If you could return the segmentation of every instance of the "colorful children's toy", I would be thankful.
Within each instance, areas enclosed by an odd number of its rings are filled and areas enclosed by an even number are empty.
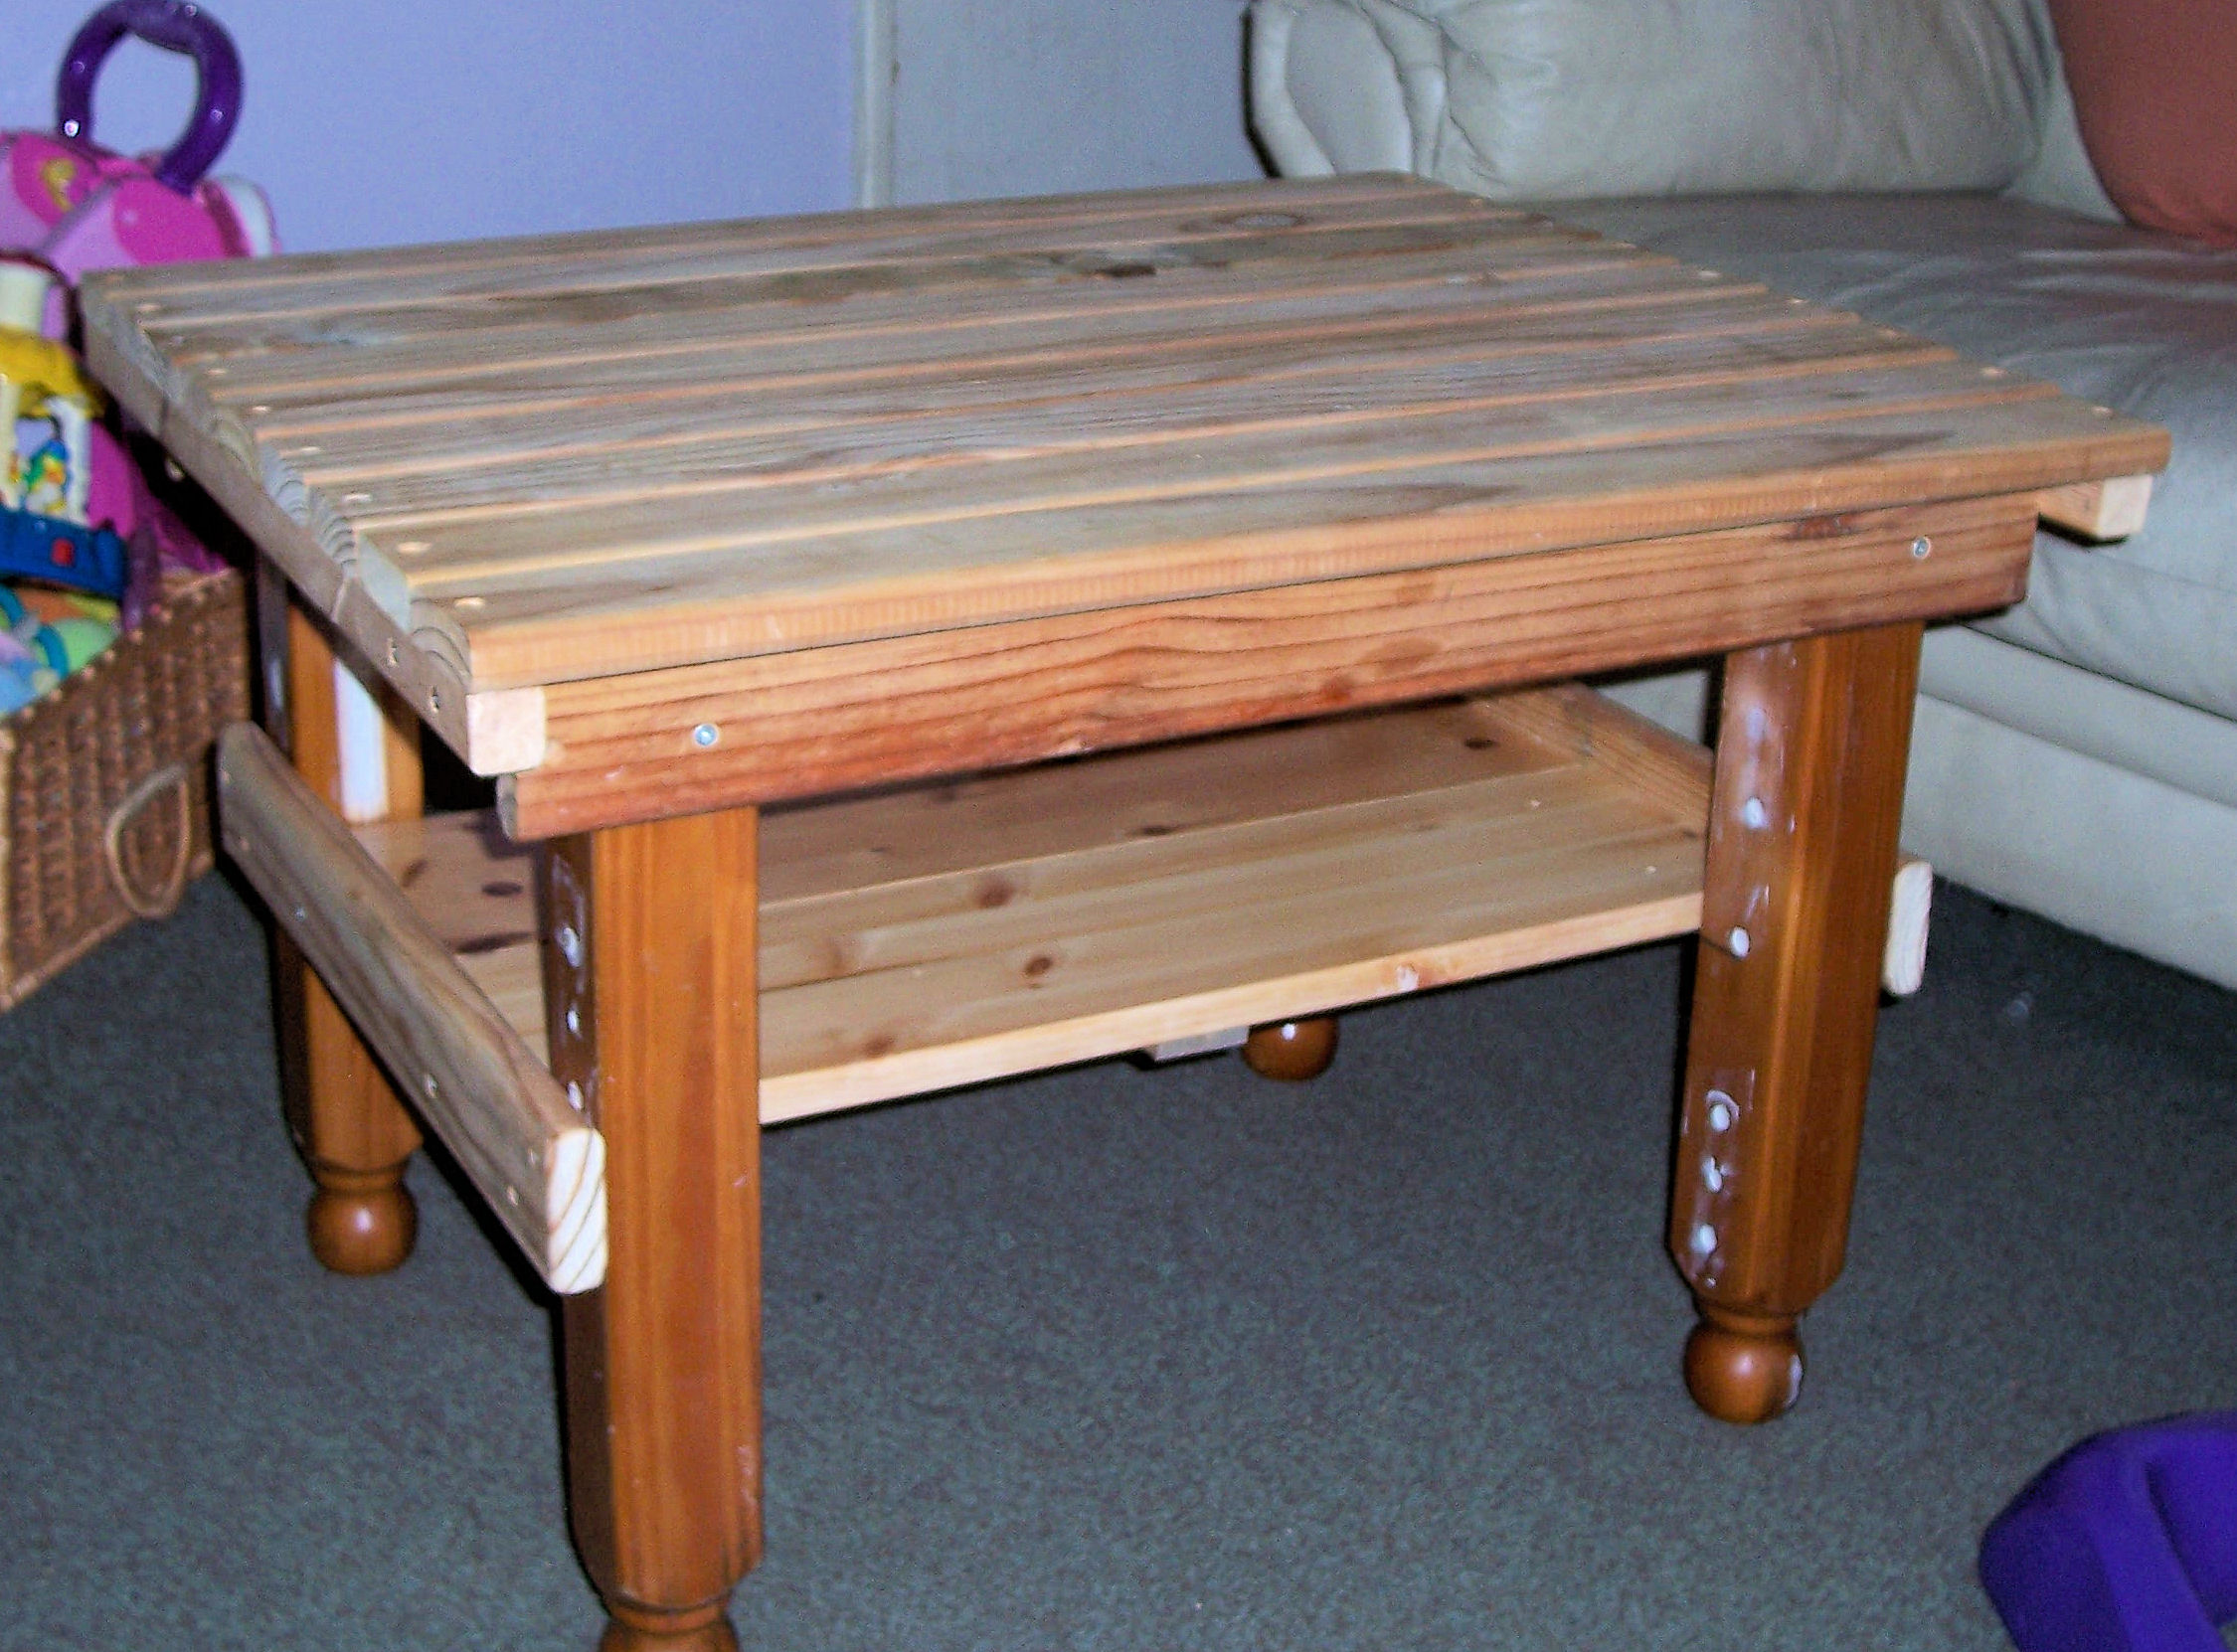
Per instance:
[[[0,446],[0,576],[40,578],[116,598],[123,596],[127,575],[127,552],[111,511],[92,517],[93,429],[101,401],[67,348],[41,335],[39,326],[53,278],[47,270],[28,260],[0,255],[0,430],[7,438]]]
[[[87,270],[114,265],[247,255],[273,250],[269,210],[260,192],[243,182],[202,178],[229,138],[241,104],[240,60],[223,28],[188,0],[114,0],[87,19],[70,45],[58,80],[56,131],[0,133],[0,578],[42,580],[122,603],[122,623],[134,623],[152,599],[164,568],[210,572],[219,566],[151,492],[117,436],[101,419],[102,401],[66,345],[69,286]],[[127,36],[191,57],[197,68],[196,103],[184,134],[161,156],[123,157],[92,142],[92,84],[106,56]],[[0,655],[0,714],[44,693],[113,638],[119,615],[47,610],[28,622],[12,593],[3,604],[9,628]],[[19,593],[37,608],[64,597],[26,584]]]
[[[268,253],[274,248],[268,204],[254,184],[203,176],[229,139],[240,108],[242,81],[239,57],[223,28],[187,0],[115,0],[90,16],[69,47],[57,85],[56,132],[0,133],[0,247],[34,251],[69,283],[95,268]],[[187,129],[169,151],[153,159],[118,155],[94,144],[91,129],[91,89],[103,59],[127,35],[190,56],[197,67],[197,98]],[[38,330],[61,337],[63,313],[58,292]]]

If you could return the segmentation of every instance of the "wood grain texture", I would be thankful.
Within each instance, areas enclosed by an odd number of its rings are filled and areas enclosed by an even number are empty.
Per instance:
[[[2113,478],[2097,482],[2072,484],[2044,492],[2037,501],[2040,514],[2046,522],[2087,540],[2101,542],[2127,538],[2142,530],[2148,515],[2153,478],[2148,474]]]
[[[404,1181],[407,1164],[423,1141],[416,1120],[400,1100],[387,1074],[337,1001],[280,925],[272,950],[274,1012],[280,1056],[282,1101],[297,1148],[317,1187],[305,1218],[312,1253],[331,1270],[348,1274],[386,1273],[408,1258],[416,1239],[417,1208]],[[260,567],[258,602],[266,723],[305,786],[338,820],[342,809],[335,646],[323,629],[288,596],[285,587]],[[395,753],[388,771],[392,813],[401,818],[419,814],[420,770],[415,750]]]
[[[602,1288],[562,1301],[570,1503],[578,1548],[613,1618],[639,1638],[704,1630],[719,1622],[731,1587],[761,1557],[760,1192],[757,1112],[756,815],[743,809],[566,839],[541,854],[544,982],[554,1077],[576,1090],[606,1141],[610,1257]]]
[[[536,701],[485,696],[735,663],[749,658],[1517,557],[1551,558],[1616,541],[1670,541],[1784,519],[2056,489],[2149,472],[2164,460],[2165,435],[1880,329],[1413,179],[1367,178],[1193,189],[262,261],[245,271],[115,271],[88,284],[88,351],[98,371],[441,734],[485,773],[565,762],[566,738],[534,739]]]
[[[1711,754],[1575,684],[1306,724],[768,811],[762,829],[763,1122],[768,1123],[1136,1047],[1167,1056],[1243,1043],[1252,1016],[1277,1022],[1409,988],[1490,973],[1697,927],[1700,854],[1682,844],[1705,830]],[[510,840],[488,815],[362,829],[366,850],[396,878],[465,972],[536,1052],[547,1047],[529,888],[533,850]],[[1591,845],[1571,917],[1519,932],[1530,878],[1548,883],[1562,866],[1530,859],[1578,827],[1647,831]],[[1924,863],[1899,868],[1885,978],[1891,991],[1915,990],[1924,960]],[[1199,966],[1188,929],[1252,928],[1263,901],[1294,905],[1300,879],[1362,878],[1359,893],[1324,889],[1238,955]],[[954,1004],[912,1006],[910,991],[932,992],[928,970],[994,953],[1014,962],[959,985]],[[1676,827],[1681,854],[1660,857],[1657,821]],[[1587,912],[1595,890],[1626,909]],[[1171,935],[1172,959],[1136,967]],[[1527,829],[1503,835],[1495,822],[1520,817]]]
[[[435,1130],[538,1273],[560,1293],[593,1288],[602,1276],[606,1253],[602,1141],[570,1104],[543,1064],[455,965],[451,948],[429,930],[399,887],[360,848],[348,829],[296,778],[267,739],[246,725],[221,738],[218,772],[222,827],[227,849],[340,1003],[397,1074],[414,1083],[414,1105]]]
[[[1539,711],[1535,694],[1333,720],[769,812],[763,828],[761,1118],[779,1120],[1318,1011],[1688,930],[1697,920],[1706,760],[1597,696],[1563,688]],[[536,989],[527,850],[462,818],[372,829],[362,835],[484,992],[539,1049],[547,1027]],[[1646,782],[1599,771],[1597,754],[1634,747],[1668,771]]]
[[[1133,744],[1214,730],[1691,656],[1829,626],[1989,609],[2022,591],[2035,521],[2031,499],[2018,495],[1906,511],[1847,513],[1668,541],[1624,542],[1555,558],[1529,556],[793,652],[545,690],[545,760],[499,785],[507,829],[531,839],[660,811],[834,792],[852,786]],[[1912,554],[1922,532],[1934,542],[1931,556]]]
[[[1671,1209],[1670,1247],[1706,1318],[1687,1365],[1697,1401],[1731,1421],[1758,1421],[1790,1405],[1803,1376],[1794,1322],[1835,1278],[1842,1262],[1877,1012],[1922,628],[1900,623],[1735,653],[1726,665],[1697,966]]]

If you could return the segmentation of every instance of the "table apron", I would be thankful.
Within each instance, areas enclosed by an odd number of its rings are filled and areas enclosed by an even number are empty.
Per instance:
[[[1364,708],[1708,655],[1826,631],[1991,610],[2023,595],[2037,509],[2031,494],[1814,517],[1671,539],[1631,542],[859,642],[550,687],[541,692],[544,756],[538,767],[501,778],[498,798],[507,830],[527,840],[675,814],[798,798]]]

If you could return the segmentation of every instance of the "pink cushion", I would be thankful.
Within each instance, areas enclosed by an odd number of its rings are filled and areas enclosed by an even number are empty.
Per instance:
[[[2051,9],[2085,143],[2107,192],[2132,223],[2237,247],[2237,7],[2228,0],[2051,0]]]

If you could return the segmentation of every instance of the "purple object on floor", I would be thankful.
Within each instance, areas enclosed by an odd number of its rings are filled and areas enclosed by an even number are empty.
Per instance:
[[[2217,1626],[2237,1618],[2237,1410],[2194,1414],[2111,1431],[2084,1441],[2050,1464],[1992,1523],[1981,1541],[1979,1577],[2019,1652],[2228,1652]]]

